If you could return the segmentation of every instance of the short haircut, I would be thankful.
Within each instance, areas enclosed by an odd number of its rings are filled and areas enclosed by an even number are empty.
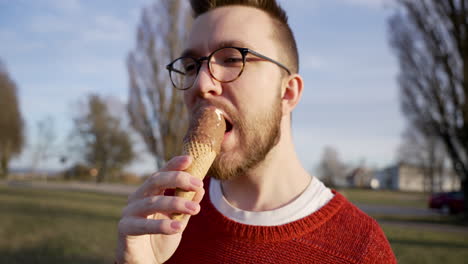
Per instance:
[[[190,0],[191,6],[193,11],[194,19],[201,15],[216,8],[224,6],[235,5],[246,6],[256,8],[265,12],[271,17],[275,24],[273,28],[275,36],[278,38],[281,49],[278,54],[282,57],[283,63],[289,68],[292,73],[298,73],[299,69],[299,62],[297,46],[293,33],[288,23],[288,18],[285,11],[281,7],[275,0]]]

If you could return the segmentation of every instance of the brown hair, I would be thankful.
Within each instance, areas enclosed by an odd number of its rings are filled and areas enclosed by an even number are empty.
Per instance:
[[[297,73],[299,69],[299,62],[297,46],[293,33],[288,23],[288,18],[285,12],[275,0],[190,0],[193,12],[195,18],[209,11],[219,7],[233,5],[237,5],[253,7],[261,10],[267,13],[276,23],[274,32],[279,40],[281,47],[285,52],[282,51],[278,54],[285,54],[282,59],[284,64],[289,68],[292,73]]]

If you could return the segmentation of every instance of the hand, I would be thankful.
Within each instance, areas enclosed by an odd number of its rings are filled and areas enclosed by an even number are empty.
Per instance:
[[[200,179],[198,179],[183,171],[189,167],[192,159],[188,156],[179,156],[170,160],[165,167],[146,180],[134,193],[129,196],[128,205],[124,208],[121,219],[118,225],[118,233],[117,258],[117,263],[162,263],[168,260],[173,254],[180,244],[181,236],[188,222],[190,215],[196,215],[200,210],[200,202],[204,194],[203,183]],[[174,189],[176,188],[196,192],[194,199],[190,201],[183,198],[171,196],[164,196],[165,189]],[[173,213],[182,213],[188,215],[181,221],[171,220],[169,216]]]

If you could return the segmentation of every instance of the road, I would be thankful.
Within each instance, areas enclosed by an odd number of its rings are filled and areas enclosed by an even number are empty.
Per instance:
[[[360,204],[356,203],[355,205],[368,214],[379,215],[387,215],[410,216],[436,216],[441,215],[437,212],[429,209],[424,208],[404,207],[392,206],[374,205]]]
[[[126,185],[122,184],[118,184],[100,183],[101,184],[94,183],[72,182],[56,182],[22,181],[0,181],[0,185],[5,185],[10,187],[27,188],[47,189],[52,190],[58,190],[81,191],[86,191],[103,193],[123,195],[128,195],[134,192],[137,188],[137,186]]]
[[[55,190],[84,191],[123,195],[127,196],[132,193],[137,189],[137,186],[132,186],[120,184],[115,184],[103,183],[99,184],[93,183],[71,182],[65,182],[61,183],[57,182],[37,182],[15,181],[0,181],[0,185],[16,188],[33,188]],[[428,209],[420,208],[403,207],[360,204],[354,204],[359,208],[366,213],[370,215],[401,216],[413,216],[420,217],[435,216],[440,215],[436,212]],[[459,232],[468,233],[468,227],[443,224],[404,221],[384,220],[379,220],[379,224],[390,225],[415,229],[419,229],[446,232]]]

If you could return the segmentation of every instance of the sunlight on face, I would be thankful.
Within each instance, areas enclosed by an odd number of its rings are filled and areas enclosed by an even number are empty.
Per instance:
[[[185,94],[185,98],[188,108],[194,111],[197,106],[204,103],[213,104],[223,110],[228,115],[233,126],[232,132],[224,140],[221,153],[216,159],[208,174],[215,178],[222,179],[231,179],[236,176],[241,176],[262,162],[270,151],[278,142],[281,134],[280,129],[282,115],[281,100],[281,82],[283,69],[270,62],[261,60],[252,60],[247,62],[245,70],[237,80],[229,83],[219,83],[215,81],[206,73],[207,69],[203,68],[196,82]],[[212,10],[196,19],[188,42],[187,49],[196,56],[206,56],[212,52],[224,43],[235,43],[238,47],[249,48],[277,60],[277,46],[273,38],[273,23],[270,17],[264,12],[254,8],[237,6],[219,8]]]
[[[228,180],[244,174],[264,160],[269,152],[278,142],[281,135],[280,127],[282,114],[281,105],[281,99],[279,93],[280,89],[278,88],[278,94],[277,98],[272,104],[270,109],[266,109],[262,112],[257,113],[256,115],[240,119],[237,124],[237,128],[240,132],[240,150],[234,153],[226,153],[222,152],[215,160],[208,173],[212,177],[222,180]]]

